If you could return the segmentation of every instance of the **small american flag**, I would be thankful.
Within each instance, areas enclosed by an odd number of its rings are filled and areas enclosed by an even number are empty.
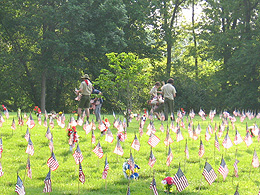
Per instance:
[[[53,140],[53,139],[52,137],[51,140],[49,142],[49,147],[51,153],[54,149]]]
[[[115,148],[113,152],[116,154],[121,155],[119,156],[123,156],[124,152],[120,143],[119,140],[118,140]]]
[[[0,137],[0,159],[2,157],[3,147],[2,137],[1,139]]]
[[[245,138],[244,139],[245,144],[246,142],[246,144],[248,148],[253,142],[250,134],[249,135],[249,130],[246,134]]]
[[[225,162],[223,158],[223,156],[221,162],[219,169],[218,168],[218,172],[223,176],[224,181],[227,176],[229,171]]]
[[[129,169],[130,171],[134,172],[135,164],[134,159],[131,152],[130,153],[130,158],[128,159]]]
[[[50,117],[49,122],[50,127],[53,129],[54,127],[54,122],[53,117]]]
[[[29,132],[29,128],[27,128],[27,130],[24,138],[25,138],[28,143],[30,135]]]
[[[204,146],[202,142],[202,140],[200,140],[200,144],[199,153],[198,153],[200,158],[202,158],[205,152]]]
[[[211,136],[209,133],[208,128],[209,127],[206,128],[205,139],[206,141],[210,141],[209,140]]]
[[[108,172],[109,168],[109,164],[108,163],[107,158],[106,156],[105,163],[104,170],[102,174],[102,179],[106,179],[107,177]]]
[[[16,128],[15,121],[13,117],[12,126],[11,124],[11,129],[15,130]]]
[[[173,178],[173,181],[176,186],[178,191],[180,192],[182,191],[189,185],[187,179],[180,168],[180,166],[177,172]]]
[[[173,159],[173,155],[170,147],[169,148],[166,164],[168,166],[170,166],[170,162],[171,163]]]
[[[47,122],[47,118],[45,116],[43,126],[46,127],[48,126]]]
[[[19,195],[25,195],[25,191],[23,183],[20,177],[17,175],[17,181],[15,189],[15,192]]]
[[[27,172],[27,176],[32,179],[32,172],[30,164],[30,160],[28,157],[27,162],[27,167],[26,165]]]
[[[79,161],[79,180],[83,185],[85,182],[85,176],[82,169],[81,163]]]
[[[138,151],[140,150],[140,144],[139,139],[138,141],[136,134],[135,137],[131,145],[132,148]]]
[[[206,180],[209,184],[210,185],[216,180],[217,176],[217,175],[211,165],[207,162],[206,161],[204,169],[202,174]]]
[[[156,161],[156,159],[154,155],[153,156],[152,147],[151,150],[148,164],[151,168],[153,167]]]
[[[92,135],[91,142],[93,145],[96,141],[95,134],[94,136],[94,131],[92,129]]]
[[[51,181],[51,177],[50,179],[51,174],[51,170],[50,169],[44,181],[45,186],[43,190],[44,193],[47,193],[52,192]]]
[[[48,126],[45,136],[48,140],[51,140],[52,136],[51,132],[49,128]]]
[[[180,129],[179,127],[177,130],[176,139],[177,143],[178,142],[184,139]]]
[[[171,139],[169,132],[169,128],[168,130],[167,128],[166,137],[164,141],[164,143],[167,147],[168,146],[172,143],[173,143],[172,137]]]
[[[77,122],[76,122],[74,117],[71,117],[70,120],[69,124],[71,124],[69,125],[73,127],[74,125],[76,127],[77,126]]]
[[[235,162],[233,166],[234,166],[234,171],[235,177],[238,177],[238,166],[236,165],[240,162],[236,159],[235,158]]]
[[[2,169],[2,166],[0,161],[0,177],[2,177],[4,173]]]
[[[185,152],[187,160],[188,158],[189,160],[189,154],[187,142],[186,140],[186,144],[184,152]]]
[[[216,148],[217,148],[219,152],[220,150],[218,139],[216,133],[215,134],[215,143],[214,143]]]
[[[26,124],[26,126],[27,124],[29,128],[32,129],[35,125],[35,123],[33,119],[31,113],[30,116],[27,121]]]
[[[81,163],[83,160],[83,156],[79,146],[79,144],[78,144],[76,149],[73,154],[74,159],[76,163],[77,164]]]
[[[57,162],[55,155],[54,156],[54,152],[52,152],[52,154],[50,158],[49,158],[47,162],[47,166],[53,171],[55,171],[59,166],[58,160]]]
[[[158,191],[157,191],[155,178],[154,177],[150,185],[150,189],[151,189],[154,195],[158,195]]]
[[[88,123],[87,119],[85,123],[83,126],[83,127],[84,130],[87,136],[88,132],[89,134],[92,128],[92,125]]]
[[[259,160],[255,149],[254,152],[252,162],[252,166],[255,168],[259,167]]]
[[[227,149],[228,149],[233,146],[233,144],[228,134],[228,131],[222,143],[223,147]]]
[[[148,143],[150,146],[155,147],[160,141],[160,139],[155,135],[151,133],[150,137],[149,138]]]
[[[113,136],[113,135],[111,131],[109,127],[106,134],[105,141],[106,141],[110,143],[112,143],[114,139]]]
[[[34,153],[34,149],[33,144],[30,137],[29,138],[28,145],[27,146],[26,153],[30,154],[32,157]]]
[[[102,148],[100,144],[100,141],[95,148],[94,147],[93,151],[98,157],[100,160],[103,156],[103,152]]]

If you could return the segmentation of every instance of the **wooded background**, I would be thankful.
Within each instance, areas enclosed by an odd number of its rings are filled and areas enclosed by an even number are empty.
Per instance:
[[[146,102],[149,98],[149,91],[156,81],[165,81],[170,77],[174,78],[177,91],[176,108],[193,109],[197,111],[201,108],[207,111],[211,109],[244,109],[259,110],[260,106],[260,23],[259,14],[260,4],[258,0],[209,0],[205,1],[189,0],[55,0],[2,0],[0,6],[0,101],[11,111],[31,109],[35,106],[40,106],[42,110],[51,110],[71,112],[77,108],[73,90],[80,85],[80,76],[86,72],[90,75],[95,87],[104,93],[105,100],[103,110],[109,112],[113,109],[123,110],[127,107],[136,112],[147,106]]]

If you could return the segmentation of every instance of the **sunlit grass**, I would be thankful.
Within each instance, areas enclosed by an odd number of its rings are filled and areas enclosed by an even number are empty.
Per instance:
[[[182,192],[177,194],[234,194],[239,183],[239,194],[257,194],[259,190],[260,179],[259,178],[260,173],[259,168],[253,168],[251,164],[254,150],[255,149],[260,156],[259,144],[256,137],[253,137],[253,144],[247,148],[244,142],[227,150],[223,148],[222,144],[226,131],[219,140],[220,148],[220,153],[214,146],[214,134],[212,134],[209,143],[205,139],[205,134],[206,128],[210,123],[212,127],[222,122],[216,115],[212,124],[209,119],[204,121],[197,115],[194,119],[194,126],[201,125],[202,131],[199,139],[195,141],[189,138],[187,130],[187,123],[185,124],[186,129],[180,128],[185,139],[180,142],[176,142],[176,134],[170,130],[170,135],[174,141],[171,145],[172,152],[174,157],[170,167],[166,166],[166,161],[168,149],[163,142],[166,136],[165,131],[163,134],[159,129],[162,123],[157,120],[154,121],[157,136],[162,141],[152,150],[157,160],[152,170],[148,165],[150,151],[151,147],[147,142],[149,138],[146,133],[149,120],[147,120],[144,129],[144,133],[142,137],[139,136],[139,122],[134,118],[127,129],[127,140],[121,144],[124,151],[123,157],[117,155],[113,153],[116,143],[117,130],[113,126],[113,115],[105,115],[104,117],[108,118],[111,124],[111,130],[115,139],[112,144],[105,141],[105,136],[101,136],[98,127],[94,132],[97,140],[95,144],[91,144],[91,132],[87,136],[82,127],[77,126],[77,130],[80,137],[79,142],[84,159],[82,163],[83,171],[86,177],[86,182],[82,185],[78,180],[78,167],[75,163],[72,153],[69,149],[67,133],[65,128],[63,129],[58,126],[56,121],[53,129],[51,129],[54,139],[54,152],[59,164],[59,168],[55,171],[51,172],[52,187],[53,191],[51,194],[86,194],[90,195],[115,194],[126,194],[128,182],[123,176],[122,165],[129,158],[131,150],[136,164],[140,166],[140,177],[138,181],[131,180],[130,184],[131,194],[150,194],[149,186],[152,180],[153,172],[155,177],[159,194],[163,194],[164,189],[161,181],[167,176],[174,176],[178,170],[179,164],[181,168],[188,180],[189,186]],[[0,127],[0,132],[3,142],[3,152],[0,160],[4,173],[0,180],[0,184],[1,194],[14,194],[17,176],[17,172],[23,181],[25,188],[26,194],[41,194],[44,187],[44,180],[49,170],[46,163],[51,154],[49,147],[49,141],[45,136],[47,128],[38,124],[36,116],[33,116],[36,126],[30,132],[35,151],[34,155],[29,157],[31,162],[32,174],[32,180],[26,174],[26,166],[28,155],[25,151],[27,147],[27,142],[24,138],[27,128],[26,126],[18,126],[17,113],[10,113],[10,118],[4,122],[2,127]],[[218,176],[217,180],[210,186],[206,181],[202,175],[203,170],[206,159],[214,169]],[[260,120],[255,118],[251,120],[247,119],[242,123],[238,120],[234,123],[243,139],[246,133],[246,123],[250,126],[256,122],[259,126]],[[225,181],[217,171],[221,161],[222,155],[228,167],[229,173]],[[105,156],[100,160],[92,151],[96,145],[99,140]],[[142,147],[139,152],[130,147],[134,137],[136,133]],[[102,179],[102,174],[106,155],[108,159],[109,167],[107,180]],[[205,149],[205,155],[200,159],[198,155],[200,137],[203,142]],[[237,149],[239,177],[234,177],[234,169],[235,155]],[[184,150],[187,139],[190,157],[186,160]],[[229,135],[232,141],[234,140],[235,132],[230,125]],[[12,130],[11,127],[13,117],[15,118],[17,130]],[[66,115],[66,122],[67,124],[71,115]],[[168,125],[164,122],[165,130]],[[90,118],[94,118],[93,114]],[[174,187],[174,194],[176,190]]]

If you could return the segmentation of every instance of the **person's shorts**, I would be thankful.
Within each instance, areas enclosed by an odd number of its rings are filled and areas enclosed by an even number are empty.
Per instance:
[[[90,95],[82,95],[81,100],[80,98],[79,106],[77,107],[82,108],[89,108],[90,106]]]

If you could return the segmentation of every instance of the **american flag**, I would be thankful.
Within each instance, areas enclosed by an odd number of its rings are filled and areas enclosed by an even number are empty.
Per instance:
[[[112,143],[114,139],[113,136],[113,135],[111,131],[109,127],[106,134],[105,141],[106,141],[110,143]]]
[[[209,140],[211,136],[209,133],[208,128],[209,127],[206,128],[205,139],[206,141],[210,141]]]
[[[50,158],[49,158],[47,162],[47,166],[53,171],[55,171],[59,166],[58,160],[57,162],[55,155],[54,156],[54,152],[52,152],[52,154]]]
[[[217,176],[217,175],[211,165],[207,162],[206,161],[204,169],[202,174],[206,180],[209,184],[210,185],[216,180]]]
[[[243,140],[237,129],[236,128],[236,132],[234,140],[235,145],[237,145],[243,142]]]
[[[228,131],[222,143],[223,147],[227,149],[228,149],[233,146],[233,144],[228,134]]]
[[[45,186],[43,190],[44,193],[47,193],[52,192],[51,181],[51,177],[50,179],[51,174],[51,170],[50,169],[44,181]]]
[[[29,132],[29,128],[27,128],[27,130],[24,138],[25,138],[28,143],[30,136]]]
[[[54,149],[53,140],[53,139],[52,137],[51,140],[49,142],[49,147],[51,153]]]
[[[200,144],[199,153],[198,153],[200,158],[203,157],[203,156],[205,152],[204,146],[202,142],[202,140],[200,140]]]
[[[236,165],[240,162],[236,159],[235,158],[235,162],[233,166],[234,166],[234,171],[235,177],[238,177],[238,166]]]
[[[246,133],[246,135],[244,139],[245,144],[246,142],[247,147],[249,147],[253,142],[250,134],[249,131]]]
[[[29,128],[32,129],[35,125],[35,123],[33,119],[31,113],[30,116],[27,121],[26,124],[26,126],[27,124]]]
[[[53,117],[50,117],[49,122],[50,127],[53,129],[54,128],[54,124]]]
[[[0,159],[2,157],[3,147],[2,137],[1,139],[0,137]]]
[[[171,139],[169,132],[169,130],[167,127],[166,137],[164,141],[164,143],[167,147],[168,146],[172,143],[173,143],[172,137]]]
[[[16,128],[15,121],[13,117],[12,126],[11,124],[11,129],[15,130]]]
[[[76,122],[74,117],[71,117],[70,120],[69,124],[73,127],[74,125],[76,127],[77,126],[77,122]]]
[[[178,142],[184,139],[182,134],[180,130],[180,128],[178,128],[177,130],[176,139],[177,143]]]
[[[0,161],[0,177],[2,177],[4,173],[2,169],[2,166]]]
[[[121,155],[119,156],[123,156],[124,152],[120,143],[118,139],[117,142],[117,143],[115,148],[113,152],[116,154]]]
[[[106,126],[102,120],[99,122],[99,123],[98,127],[101,132],[105,131],[106,130]]]
[[[106,179],[107,177],[108,172],[109,168],[109,164],[108,163],[107,158],[106,156],[105,163],[104,170],[102,174],[102,179]]]
[[[170,162],[171,163],[173,159],[173,155],[170,147],[169,148],[166,164],[168,166],[170,166]]]
[[[103,152],[102,148],[100,144],[100,142],[98,142],[98,143],[94,149],[93,150],[93,151],[98,157],[100,160],[103,156]]]
[[[27,162],[27,167],[26,165],[27,172],[27,176],[32,179],[32,172],[30,164],[30,160],[28,157]]]
[[[48,140],[51,140],[52,136],[51,132],[49,128],[48,126],[45,136]]]
[[[135,137],[131,145],[132,148],[138,151],[140,150],[140,144],[139,139],[138,141],[136,134]]]
[[[148,164],[151,168],[153,167],[156,161],[156,159],[154,155],[153,156],[152,147],[151,150]]]
[[[186,144],[184,152],[185,152],[187,160],[188,158],[189,160],[189,154],[187,142],[186,140]]]
[[[89,134],[92,128],[91,123],[90,125],[86,119],[85,125],[84,123],[83,128],[87,136],[88,132]]]
[[[83,156],[79,146],[79,144],[78,144],[76,149],[73,154],[74,159],[76,163],[77,164],[81,163],[83,160]]]
[[[154,177],[150,185],[150,189],[151,189],[154,195],[158,195],[158,191],[157,191],[155,178]]]
[[[48,126],[47,122],[47,118],[45,116],[43,126],[46,127]]]
[[[255,168],[259,167],[259,160],[255,149],[254,152],[252,162],[252,166]]]
[[[18,118],[18,124],[21,126],[25,125],[24,124],[24,120],[23,122],[22,116]]]
[[[218,139],[216,133],[215,134],[215,143],[214,143],[216,148],[217,148],[219,152],[220,150]]]
[[[30,137],[29,138],[28,145],[27,146],[26,153],[30,154],[32,156],[34,153],[34,149],[33,144]]]
[[[173,178],[173,181],[176,186],[178,191],[180,192],[182,191],[189,185],[187,179],[180,168],[180,166],[177,172]]]
[[[134,172],[135,164],[134,159],[131,152],[130,153],[130,158],[128,159],[129,169],[130,171]]]
[[[85,182],[85,176],[82,169],[81,163],[79,161],[79,181],[84,184]]]
[[[224,181],[227,176],[229,171],[225,162],[223,158],[223,156],[221,162],[219,169],[218,168],[218,172],[223,176]]]
[[[93,145],[96,141],[95,134],[94,136],[94,131],[92,129],[92,135],[91,142]]]
[[[160,141],[160,139],[155,135],[151,133],[150,137],[149,138],[148,143],[150,146],[155,147]]]
[[[20,177],[17,175],[17,181],[15,189],[15,192],[19,195],[25,195],[25,191],[23,183]]]

